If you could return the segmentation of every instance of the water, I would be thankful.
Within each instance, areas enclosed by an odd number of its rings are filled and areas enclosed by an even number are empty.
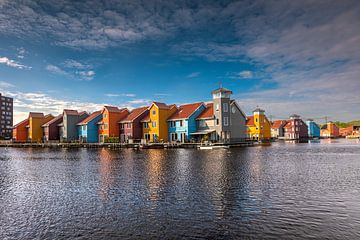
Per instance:
[[[320,143],[304,144],[290,144],[276,143],[269,147],[258,147],[235,149],[204,150],[184,149],[161,150],[157,149],[137,151],[132,149],[120,150],[96,149],[0,149],[0,239],[147,239],[151,238],[172,239],[186,238],[201,239],[246,239],[250,238],[263,239],[360,239],[360,145],[354,141],[341,140],[325,141]]]

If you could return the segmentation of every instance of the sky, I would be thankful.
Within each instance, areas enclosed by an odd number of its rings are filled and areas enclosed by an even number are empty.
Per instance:
[[[208,0],[190,1],[132,0],[124,1],[106,0],[102,1],[92,0],[85,1],[57,0],[38,1],[22,0],[0,0],[0,93],[14,98],[14,123],[24,119],[30,111],[58,114],[65,108],[91,111],[100,110],[104,104],[132,108],[146,105],[153,101],[180,104],[211,100],[211,91],[221,86],[233,90],[233,97],[249,116],[258,105],[273,119],[285,119],[294,112],[305,118],[313,118],[322,124],[326,115],[331,120],[347,121],[360,119],[360,0],[313,0],[291,1],[273,0],[213,1]]]

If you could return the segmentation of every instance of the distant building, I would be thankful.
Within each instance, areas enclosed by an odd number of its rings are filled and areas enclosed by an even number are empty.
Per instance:
[[[120,127],[119,122],[125,118],[129,115],[129,113],[128,109],[124,108],[120,109],[118,107],[110,106],[104,106],[103,110],[102,111],[102,119],[98,124],[98,139],[100,143],[102,143],[106,142],[107,138],[115,138],[119,139],[120,137]]]
[[[284,137],[284,127],[287,123],[287,121],[285,120],[276,120],[272,123],[271,128],[271,137],[274,138]]]
[[[54,118],[51,114],[45,115],[43,113],[31,112],[29,114],[29,121],[27,126],[26,126],[28,130],[27,137],[29,142],[42,142],[43,140],[44,133],[43,130],[42,125],[51,120]]]
[[[142,128],[148,127],[142,132],[145,132],[150,135],[146,135],[151,139],[148,141],[153,142],[168,142],[168,133],[169,135],[168,128],[168,123],[167,121],[169,117],[177,111],[177,108],[175,104],[169,105],[168,105],[164,103],[157,102],[153,102],[149,108],[149,121],[146,126],[146,121]]]
[[[232,143],[244,141],[246,138],[246,116],[236,101],[231,99],[232,91],[222,87],[213,91],[212,90],[213,102],[206,105],[206,109],[204,109],[200,115],[196,118],[197,122],[197,131],[191,134],[196,138],[197,141],[207,139],[208,141],[224,143]]]
[[[247,129],[247,138],[251,140],[256,140],[260,141],[265,140],[269,140],[271,137],[271,126],[270,122],[265,115],[265,111],[263,109],[257,108],[253,111],[253,116],[249,116],[246,123]]]
[[[187,104],[179,106],[176,112],[168,118],[169,142],[189,142],[192,137],[192,135],[197,129],[196,119],[206,108],[203,102],[199,102],[197,103]]]
[[[120,142],[123,143],[129,142],[129,140],[136,141],[140,141],[143,137],[142,125],[141,120],[143,120],[147,115],[148,117],[149,110],[147,105],[146,107],[142,107],[134,109],[128,114],[126,118],[125,118],[119,122],[120,126]]]
[[[13,98],[8,97],[4,96],[0,93],[0,139],[5,139],[7,140],[12,138],[13,120]]]
[[[26,118],[26,119],[20,122],[13,127],[12,138],[14,142],[17,142],[22,143],[27,142],[28,138],[28,131],[27,127],[29,124],[29,118]]]
[[[306,122],[306,123],[308,127],[308,137],[311,138],[320,138],[320,129],[319,125],[312,120],[313,119],[308,119]]]
[[[58,115],[58,116],[42,125],[43,131],[43,138],[44,142],[53,141],[58,141],[60,140],[59,131],[59,125],[61,125],[63,121],[63,116],[62,114]]]
[[[359,136],[360,138],[360,126],[351,126],[344,128],[340,128],[339,131],[339,133],[341,137],[354,136]]]
[[[58,126],[60,127],[59,130],[60,141],[65,142],[69,142],[78,140],[78,137],[77,124],[89,116],[88,113],[84,112],[79,112],[75,110],[64,109],[63,114],[63,121]]]
[[[101,111],[96,111],[91,114],[86,118],[77,124],[78,132],[78,140],[83,143],[97,143],[98,141],[98,127],[97,123],[102,119],[102,115]]]
[[[328,123],[321,127],[321,137],[324,138],[336,138],[340,136],[340,134],[339,127],[334,123],[330,121]]]
[[[291,115],[289,120],[287,120],[287,124],[284,127],[284,135],[285,139],[290,140],[301,140],[308,139],[308,130],[307,126],[304,122],[300,117],[299,115],[294,114],[292,115]]]

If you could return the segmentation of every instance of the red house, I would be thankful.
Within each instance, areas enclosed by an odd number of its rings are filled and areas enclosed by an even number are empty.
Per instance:
[[[60,140],[59,131],[59,126],[57,126],[63,122],[63,115],[61,114],[56,117],[48,122],[42,125],[44,135],[43,138],[45,142],[48,141]]]
[[[149,112],[148,107],[141,107],[139,108],[133,109],[127,117],[119,122],[120,126],[120,142],[124,143],[129,141],[130,140],[140,141],[142,138],[143,133],[142,132],[142,124],[141,120],[146,116],[147,116]]]
[[[285,139],[292,140],[303,140],[308,138],[308,130],[307,126],[303,120],[301,119],[299,115],[294,114],[290,116],[290,120],[287,120],[287,122],[285,126],[284,127],[284,135]]]

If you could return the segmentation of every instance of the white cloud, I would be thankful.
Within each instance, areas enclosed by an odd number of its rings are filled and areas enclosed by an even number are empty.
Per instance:
[[[10,88],[15,87],[13,84],[3,81],[0,81],[0,89],[6,89]]]
[[[52,73],[62,75],[68,75],[68,73],[59,67],[51,64],[49,64],[46,66],[46,70]]]
[[[151,103],[152,101],[148,99],[133,99],[135,100],[131,100],[127,102],[128,104],[133,105],[146,105]]]
[[[242,71],[237,74],[240,78],[249,79],[249,78],[253,78],[253,72],[251,71],[245,70],[247,71]]]
[[[200,72],[192,72],[194,73],[190,73],[190,74],[185,77],[187,78],[195,78],[199,76],[200,74]]]
[[[88,70],[90,71],[80,71],[76,72],[80,77],[81,80],[85,80],[88,81],[93,80],[93,79],[95,76],[95,72],[92,70]]]
[[[4,64],[10,67],[16,68],[19,69],[27,69],[27,70],[31,69],[31,67],[21,64],[17,62],[6,57],[0,57],[0,64]]]

